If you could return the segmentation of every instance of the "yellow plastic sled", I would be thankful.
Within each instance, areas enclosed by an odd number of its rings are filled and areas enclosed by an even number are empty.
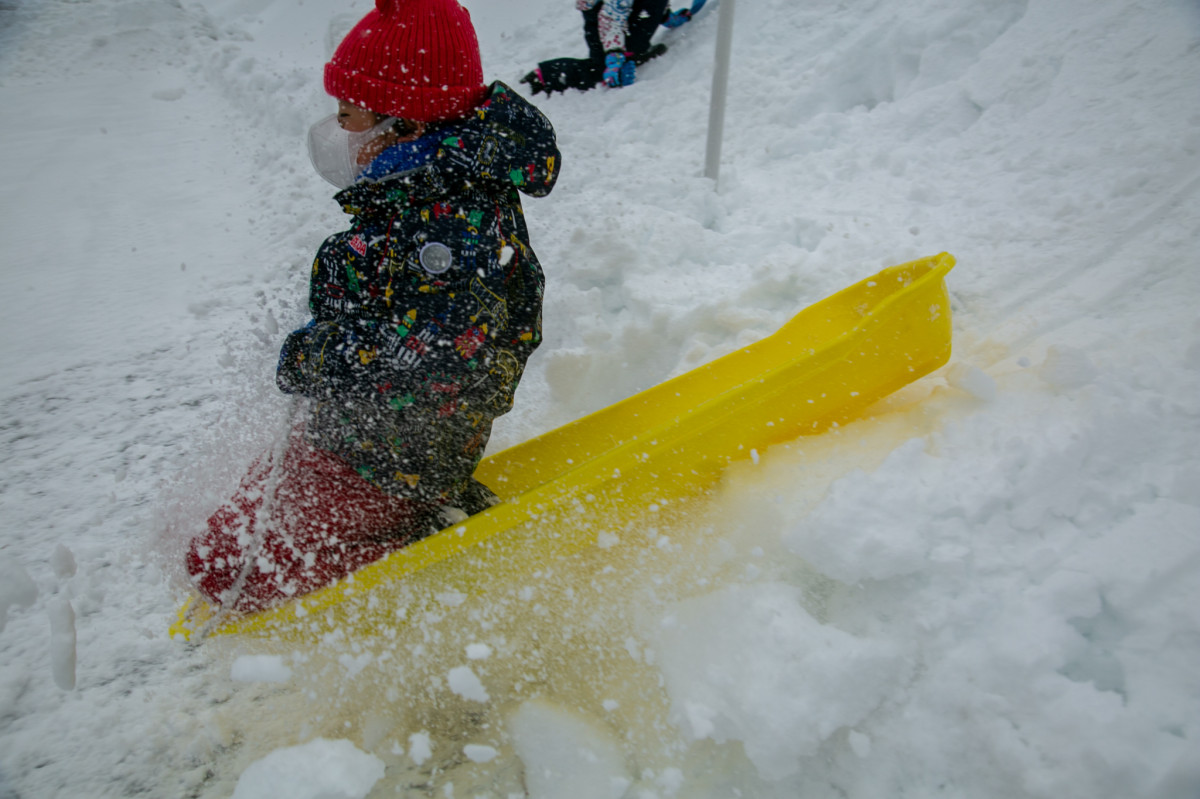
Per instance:
[[[434,596],[448,592],[472,596],[496,580],[531,575],[555,559],[595,544],[600,533],[620,528],[652,505],[666,506],[709,490],[732,461],[756,457],[770,446],[849,421],[878,400],[946,363],[951,350],[951,318],[944,278],[956,262],[944,253],[887,269],[801,311],[774,335],[581,419],[483,460],[475,476],[495,491],[502,503],[457,525],[382,558],[341,581],[280,606],[248,615],[216,617],[212,608],[199,601],[185,605],[171,635],[249,633],[282,638],[315,640],[337,629],[351,636],[396,624]]]

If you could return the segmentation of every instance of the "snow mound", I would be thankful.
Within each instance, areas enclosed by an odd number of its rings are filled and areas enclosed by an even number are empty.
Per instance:
[[[800,772],[801,757],[812,756],[822,742],[841,729],[852,727],[901,687],[912,668],[893,644],[876,639],[862,639],[815,620],[802,606],[800,589],[780,583],[738,586],[680,603],[661,621],[659,655],[675,722],[694,739],[739,740],[762,777],[774,781]]]
[[[950,495],[937,486],[920,483],[921,463],[930,459],[922,439],[913,439],[896,449],[876,474],[869,475],[856,471],[833,484],[825,501],[810,515],[798,523],[784,538],[788,547],[829,577],[850,584],[866,579],[881,580],[916,573],[926,568],[929,554],[925,530],[935,523],[930,514],[938,504],[947,505]],[[916,476],[916,484],[893,481],[891,476],[898,472]],[[915,490],[929,503],[911,501]]]

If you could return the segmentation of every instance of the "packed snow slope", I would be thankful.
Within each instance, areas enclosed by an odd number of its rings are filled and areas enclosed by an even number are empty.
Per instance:
[[[370,6],[363,0],[3,0],[0,4],[0,335],[0,797],[670,797],[1193,797],[1200,793],[1200,268],[1200,7],[1189,0],[812,0],[739,3],[720,183],[701,176],[718,3],[677,31],[660,33],[671,52],[642,68],[635,86],[535,99],[556,125],[565,165],[555,193],[525,205],[535,247],[546,269],[545,343],[532,359],[514,411],[497,425],[493,450],[521,441],[765,336],[799,309],[888,265],[945,250],[954,253],[955,352],[950,365],[838,432],[780,447],[732,472],[711,503],[601,535],[597,549],[478,603],[453,594],[372,641],[332,637],[313,651],[233,639],[188,648],[164,635],[179,600],[178,549],[287,418],[271,376],[281,338],[304,321],[309,258],[344,218],[302,151],[306,126],[330,112],[319,71],[333,43]],[[568,0],[471,0],[488,76],[515,84],[539,59],[584,53],[577,12]]]

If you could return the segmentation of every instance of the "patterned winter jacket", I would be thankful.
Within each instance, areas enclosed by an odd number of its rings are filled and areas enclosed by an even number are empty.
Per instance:
[[[600,37],[603,48],[606,52],[624,49],[629,17],[632,10],[634,0],[575,0],[578,11],[585,11],[595,7],[599,3],[603,1],[604,4],[599,13],[598,24]]]
[[[351,228],[329,237],[318,250],[310,284],[311,323],[287,337],[276,374],[280,389],[313,399],[306,433],[316,446],[339,455],[368,480],[391,495],[428,501],[445,496],[474,471],[489,437],[493,418],[508,411],[527,359],[540,342],[543,273],[529,242],[518,190],[538,198],[552,191],[561,161],[552,126],[540,112],[503,83],[496,82],[484,104],[465,118],[438,128],[431,161],[416,169],[359,181],[335,196],[352,219]]]

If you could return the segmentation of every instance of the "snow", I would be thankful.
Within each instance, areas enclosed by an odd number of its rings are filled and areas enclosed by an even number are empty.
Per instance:
[[[463,747],[464,755],[473,762],[480,763],[491,762],[498,754],[497,750],[491,746],[475,744],[469,744]]]
[[[480,679],[469,666],[458,666],[450,670],[447,676],[447,681],[450,688],[454,693],[466,699],[478,702],[488,702],[490,698]]]
[[[816,620],[802,608],[798,588],[762,581],[752,586],[737,586],[680,603],[661,624],[661,663],[676,725],[693,740],[740,741],[759,774],[774,781],[799,774],[806,758],[817,754],[820,744],[840,729],[854,729],[869,713],[912,681],[912,655],[883,636],[860,637]]]
[[[608,731],[568,709],[542,700],[531,700],[523,703],[515,710],[508,722],[515,748],[524,765],[525,781],[530,799],[549,799],[568,796],[584,799],[620,799],[632,783],[618,743]]]
[[[409,736],[409,756],[415,764],[419,766],[424,764],[432,755],[432,742],[430,736],[426,731],[414,733]]]
[[[57,598],[48,605],[47,612],[50,623],[50,643],[49,650],[51,665],[51,671],[54,681],[59,688],[69,691],[76,687],[77,640],[74,608],[67,599]]]
[[[545,339],[491,445],[496,452],[766,336],[803,307],[890,265],[948,250],[955,337],[951,364],[832,433],[764,451],[732,469],[711,502],[688,517],[647,519],[645,527],[596,531],[598,547],[483,601],[454,586],[380,636],[332,635],[318,647],[222,638],[189,647],[165,635],[183,595],[177,572],[182,543],[285,426],[287,403],[273,388],[273,363],[284,334],[302,323],[310,257],[343,218],[302,150],[306,126],[330,112],[319,69],[336,38],[370,6],[366,0],[12,0],[0,3],[0,297],[0,692],[0,797],[515,796],[690,797],[927,796],[1192,799],[1200,793],[1200,276],[1200,9],[1180,0],[951,0],[861,3],[766,1],[738,4],[720,183],[702,177],[716,6],[659,39],[672,47],[626,89],[535,98],[556,125],[565,161],[555,193],[524,206],[546,277]],[[584,52],[577,16],[567,0],[471,0],[488,77],[516,82],[539,59]]]
[[[230,669],[230,676],[234,681],[243,682],[287,682],[291,677],[292,672],[281,657],[274,655],[244,655],[237,658],[233,663]]]
[[[0,633],[4,630],[7,623],[9,609],[14,607],[27,608],[34,603],[38,595],[37,587],[27,572],[20,564],[6,558],[0,558]]]
[[[358,749],[348,741],[317,738],[301,746],[277,749],[248,767],[238,781],[231,799],[268,799],[285,795],[297,799],[364,799],[384,774],[384,765],[379,759]]]

